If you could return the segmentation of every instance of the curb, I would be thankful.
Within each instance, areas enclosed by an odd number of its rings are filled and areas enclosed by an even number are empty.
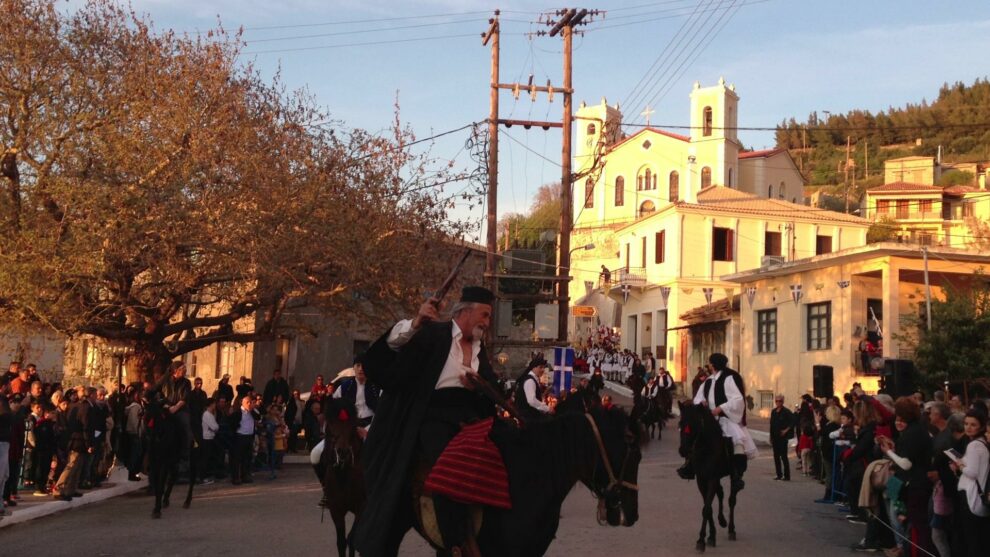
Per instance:
[[[8,509],[11,514],[0,519],[0,528],[4,528],[23,522],[91,504],[136,491],[147,488],[147,479],[145,478],[138,482],[128,481],[126,467],[116,466],[107,481],[113,485],[105,488],[88,491],[81,497],[68,501],[53,500],[49,495],[46,500],[38,497],[39,503],[32,503],[33,496],[22,497],[17,508]],[[20,505],[24,505],[23,509]]]

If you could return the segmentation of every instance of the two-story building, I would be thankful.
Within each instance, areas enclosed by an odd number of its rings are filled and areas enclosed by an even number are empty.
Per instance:
[[[613,316],[609,323],[599,323],[594,318],[575,318],[573,340],[583,339],[599,324],[620,327],[623,347],[642,353],[650,351],[681,380],[713,351],[725,352],[735,362],[733,328],[725,319],[684,321],[683,314],[733,296],[735,284],[721,280],[720,276],[864,244],[868,222],[861,218],[802,206],[804,180],[786,150],[743,152],[736,134],[738,97],[733,86],[721,82],[705,89],[696,83],[690,97],[691,113],[690,136],[647,127],[627,137],[620,136],[622,114],[615,105],[584,106],[577,112],[579,137],[574,166],[589,176],[577,185],[572,246],[593,244],[595,249],[573,253],[571,289],[580,305],[615,305],[600,309],[599,315]],[[602,281],[601,266],[610,270],[610,283]]]
[[[939,164],[935,158],[914,156],[888,160],[885,164],[885,184],[867,190],[865,200],[865,217],[872,221],[891,228],[899,241],[934,246],[965,248],[984,243],[979,225],[990,219],[990,193],[987,189],[987,178],[990,173],[990,165],[975,163],[947,165]],[[943,187],[936,185],[943,174],[950,170],[968,172],[974,176],[972,184]]]

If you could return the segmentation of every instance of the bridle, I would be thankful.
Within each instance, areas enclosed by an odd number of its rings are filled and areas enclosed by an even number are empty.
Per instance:
[[[590,425],[604,465],[609,481],[608,485],[600,492],[592,486],[592,491],[598,500],[597,519],[600,525],[605,525],[606,503],[607,494],[614,492],[618,488],[624,488],[635,491],[639,490],[638,485],[623,479],[630,454],[630,449],[627,445],[618,476],[615,475],[597,424],[590,413],[584,414]],[[613,508],[621,506],[620,500]],[[594,472],[591,485],[594,486]]]

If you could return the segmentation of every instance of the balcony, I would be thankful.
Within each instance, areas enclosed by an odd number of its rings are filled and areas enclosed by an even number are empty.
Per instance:
[[[871,220],[878,221],[885,218],[901,222],[939,222],[943,220],[943,215],[938,211],[928,211],[924,212],[914,211],[891,211],[882,212],[874,212],[871,216]]]
[[[646,285],[646,269],[643,267],[626,267],[615,270],[613,273],[613,278],[616,284],[642,287]]]

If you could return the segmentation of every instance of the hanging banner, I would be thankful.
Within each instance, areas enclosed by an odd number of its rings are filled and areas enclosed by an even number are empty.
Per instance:
[[[553,370],[554,368],[552,390],[555,396],[559,396],[561,392],[569,392],[571,388],[574,368],[574,349],[569,347],[554,347]]]
[[[693,288],[681,288],[682,292],[687,295],[691,295],[693,292]]]
[[[734,288],[729,287],[731,288],[724,288],[724,292],[727,299],[731,302],[734,294]]]
[[[671,287],[665,286],[660,287],[660,291],[663,303],[663,308],[667,310],[669,296],[671,291]]]
[[[623,297],[623,304],[627,303],[631,292],[631,287],[627,284],[623,284],[621,288]]]
[[[712,300],[713,296],[713,288],[712,288],[707,287],[702,289],[704,294],[704,296],[708,305],[711,305]]]
[[[757,291],[757,287],[750,287],[746,289],[746,295],[749,304],[752,308],[755,297]]]
[[[790,287],[792,299],[796,305],[798,303],[802,297],[802,285],[798,284],[799,285],[791,285]]]
[[[848,280],[839,280],[841,281],[837,281],[837,285],[842,289],[844,289],[850,286],[851,282]]]

